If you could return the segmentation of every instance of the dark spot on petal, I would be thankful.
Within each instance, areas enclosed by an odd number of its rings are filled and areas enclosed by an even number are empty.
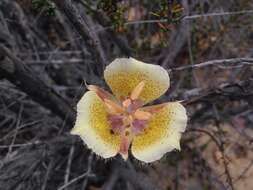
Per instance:
[[[113,130],[111,128],[110,130],[110,134],[113,135],[115,134]]]

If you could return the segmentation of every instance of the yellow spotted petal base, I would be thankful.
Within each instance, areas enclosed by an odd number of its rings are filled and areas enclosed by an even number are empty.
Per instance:
[[[169,103],[156,113],[155,113],[142,134],[137,136],[133,139],[132,146],[132,153],[134,157],[142,161],[147,163],[152,162],[158,160],[166,153],[175,149],[180,149],[180,143],[181,133],[185,131],[186,126],[187,122],[187,117],[185,108],[178,102]]]
[[[104,74],[105,79],[107,83],[110,87],[114,95],[119,98],[124,97],[130,96],[131,93],[136,86],[142,82],[146,85],[143,88],[139,98],[145,103],[152,101],[158,98],[167,91],[169,87],[170,81],[167,71],[159,65],[148,64],[137,60],[133,58],[119,58],[114,60],[111,64],[106,67]]]
[[[97,96],[95,92],[91,91],[87,91],[78,103],[77,106],[77,117],[75,125],[71,132],[71,134],[79,135],[88,147],[94,151],[98,155],[104,158],[114,157],[118,152],[120,148],[120,139],[119,135],[111,133],[111,127],[109,123],[107,118],[107,114],[105,106],[101,99]]]

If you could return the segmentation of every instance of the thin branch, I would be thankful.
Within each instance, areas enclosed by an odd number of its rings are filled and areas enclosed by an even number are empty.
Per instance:
[[[207,130],[198,128],[189,128],[191,129],[187,130],[187,132],[196,132],[205,133],[207,135],[214,141],[218,148],[222,147],[221,146],[221,143],[219,141],[212,133]]]
[[[217,97],[224,97],[229,98],[235,100],[240,100],[251,101],[253,97],[252,87],[253,81],[251,78],[244,81],[237,82],[233,83],[224,83],[220,84],[217,88],[208,90],[197,89],[197,92],[193,93],[193,95],[187,95],[187,91],[184,93],[186,98],[181,102],[185,105],[188,105],[196,103],[205,100],[212,100]]]
[[[7,149],[12,148],[16,148],[30,146],[37,145],[41,143],[39,142],[35,142],[33,143],[32,141],[31,143],[17,144],[4,145],[0,145],[0,149],[4,149],[9,148]]]
[[[24,110],[23,104],[21,104],[19,111],[19,112],[16,122],[16,126],[14,136],[12,140],[11,144],[8,149],[8,154],[7,152],[6,158],[8,161],[9,155],[12,151],[12,149],[14,145],[18,132],[18,131],[20,127],[20,123],[21,123],[23,108]]]
[[[93,175],[88,173],[88,171],[79,176],[73,179],[66,184],[57,189],[58,190],[62,190],[69,186],[70,185],[78,181],[78,180],[82,180],[81,179],[86,177],[89,176],[93,176]]]
[[[199,63],[199,64],[183,66],[179,67],[171,68],[168,70],[169,72],[172,71],[181,71],[189,69],[194,69],[201,68],[209,66],[216,66],[216,65],[220,66],[222,65],[229,66],[237,64],[244,65],[253,65],[253,58],[233,58],[229,59],[224,59],[212,60],[205,62]]]
[[[201,18],[211,17],[224,16],[240,15],[251,14],[253,13],[253,10],[242,10],[240,11],[223,12],[211,13],[204,14],[200,14],[188,16],[186,16],[182,19],[184,20],[189,20]]]
[[[64,179],[65,184],[67,184],[69,180],[70,172],[71,172],[70,169],[71,171],[71,166],[73,157],[75,148],[74,144],[72,144],[70,150],[67,164],[66,171]]]
[[[211,13],[203,14],[199,14],[187,16],[185,16],[180,20],[191,20],[210,17],[226,16],[239,15],[252,14],[253,12],[253,10],[243,10],[241,11],[223,12]],[[124,26],[136,25],[145,24],[162,23],[168,23],[168,19],[155,19],[151,20],[140,20],[132,21],[124,23]],[[101,32],[105,30],[112,29],[113,29],[113,26],[109,26],[102,29],[97,29],[96,32]]]
[[[3,59],[0,59],[0,74],[4,76],[7,79],[33,98],[33,99],[59,116],[63,119],[67,119],[68,123],[72,124],[75,119],[75,113],[74,109],[70,106],[68,102],[59,95],[51,88],[49,87],[37,76],[35,71],[28,67],[19,59],[11,53],[11,50],[0,44],[0,56]]]
[[[92,174],[91,173],[91,169],[93,158],[93,154],[91,153],[88,159],[88,167],[86,172],[79,176],[73,179],[56,190],[62,190],[69,186],[70,185],[82,179],[82,178],[89,177],[93,177],[96,175]],[[86,185],[85,188],[82,189],[86,189]]]
[[[247,168],[246,166],[245,168],[242,172],[238,177],[238,178],[234,180],[234,184],[238,182],[239,182],[239,180],[243,178],[246,174],[249,170],[250,172],[250,170],[253,165],[253,161],[252,161],[248,164]]]
[[[215,136],[208,131],[203,129],[198,129],[194,128],[196,129],[190,129],[189,131],[195,132],[199,132],[207,134],[214,142],[217,146],[222,155],[222,159],[224,167],[228,182],[232,190],[234,190],[234,187],[232,179],[228,166],[227,160],[224,152],[224,148],[223,143],[220,143]]]
[[[47,168],[47,169],[43,183],[41,190],[46,190],[47,184],[51,170],[52,170],[53,162],[53,157],[52,159],[51,157],[50,162]]]
[[[221,143],[219,148],[222,155],[222,161],[224,166],[226,177],[227,175],[227,181],[232,190],[236,189],[234,187],[234,186],[232,178],[229,167],[228,166],[229,163],[228,162],[226,158],[225,151],[223,135],[222,135],[223,133],[221,129],[220,117],[219,113],[215,104],[213,102],[212,106],[215,118],[216,125],[218,132],[219,138],[220,136]]]
[[[94,158],[94,154],[91,152],[88,158],[88,162],[87,166],[88,164],[87,171],[90,176],[92,170],[92,166]],[[83,183],[82,185],[82,189],[86,189],[88,183],[88,179],[86,178]]]

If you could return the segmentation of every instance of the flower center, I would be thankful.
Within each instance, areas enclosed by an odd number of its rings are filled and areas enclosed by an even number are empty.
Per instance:
[[[126,100],[122,102],[122,105],[123,111],[116,113],[113,111],[109,111],[108,117],[108,121],[110,122],[113,132],[119,134],[124,134],[125,130],[128,130],[129,133],[135,135],[141,134],[147,123],[147,121],[151,118],[151,114],[148,112],[143,111],[140,109],[142,104],[140,100],[133,101],[129,99],[126,99]],[[126,102],[130,102],[131,103],[126,103]],[[128,128],[130,128],[130,132],[129,130]]]
[[[132,91],[129,96],[121,98],[121,101],[117,101],[111,94],[95,85],[86,85],[87,89],[94,91],[98,95],[105,105],[108,115],[108,122],[110,123],[111,127],[110,131],[112,134],[116,134],[120,135],[121,139],[121,143],[119,152],[125,160],[128,156],[128,150],[130,146],[134,136],[141,134],[152,116],[152,111],[144,111],[140,108],[143,106],[143,101],[139,98],[145,86],[145,82],[141,81]]]
[[[144,87],[145,83],[142,81],[137,85],[131,93],[129,97],[122,98],[122,100],[119,105],[111,101],[106,100],[104,101],[108,110],[108,120],[111,125],[111,129],[113,133],[119,134],[121,137],[121,144],[119,152],[125,159],[128,157],[128,150],[134,136],[141,134],[146,126],[152,115],[151,113],[144,111],[141,110],[142,105],[143,107],[143,103],[139,98],[139,97]]]

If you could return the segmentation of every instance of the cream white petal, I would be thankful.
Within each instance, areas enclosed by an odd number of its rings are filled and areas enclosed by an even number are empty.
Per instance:
[[[155,161],[160,159],[164,154],[173,150],[174,149],[180,149],[180,143],[181,133],[185,131],[187,122],[187,117],[185,108],[178,102],[169,103],[156,113],[150,121],[147,127],[142,134],[135,137],[132,144],[132,153],[135,158],[142,161],[147,163]]]
[[[129,96],[134,88],[142,82],[146,83],[140,95],[140,99],[146,103],[154,100],[158,98],[166,92],[169,87],[170,83],[168,72],[162,67],[158,65],[144,63],[133,58],[117,58],[111,63],[107,66],[104,72],[104,77],[107,83],[110,87],[113,92],[118,98],[123,97]]]
[[[98,155],[104,158],[114,157],[118,152],[120,147],[120,137],[117,135],[112,133],[110,125],[107,118],[107,114],[106,109],[101,99],[97,96],[95,92],[91,91],[87,91],[83,96],[77,105],[77,116],[75,125],[70,134],[79,135],[86,145],[94,152]]]

